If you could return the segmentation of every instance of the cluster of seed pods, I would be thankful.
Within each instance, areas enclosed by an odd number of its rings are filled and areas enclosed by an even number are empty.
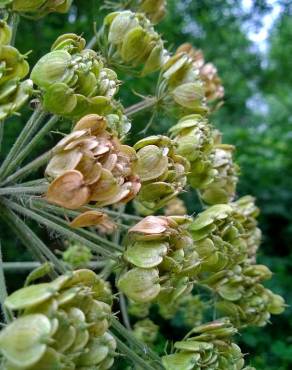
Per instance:
[[[10,28],[4,20],[0,20],[0,121],[15,113],[24,105],[32,94],[33,86],[32,81],[28,79],[23,81],[29,72],[29,65],[26,60],[26,56],[21,54],[17,49],[9,45],[12,33]]]
[[[35,18],[40,18],[52,12],[61,13],[67,13],[70,8],[72,4],[73,0],[5,0],[0,3],[4,5],[9,9],[10,7],[12,11],[22,13]]]
[[[105,118],[97,115],[88,115],[79,120],[75,126],[71,134],[67,135],[57,144],[53,150],[54,154],[46,169],[46,174],[50,180],[53,180],[47,192],[47,199],[51,202],[70,209],[77,209],[91,202],[101,206],[116,204],[121,202],[125,203],[134,198],[140,189],[140,181],[134,172],[134,165],[136,161],[136,153],[134,149],[126,145],[121,144],[120,140],[107,129],[107,122]]]
[[[115,340],[109,332],[112,297],[111,291],[107,283],[90,270],[77,270],[74,272],[63,275],[49,283],[43,283],[28,286],[16,291],[5,300],[5,307],[17,314],[17,318],[0,332],[0,349],[3,356],[2,370],[34,370],[53,369],[76,370],[106,370],[113,366],[116,346]]]
[[[189,162],[182,156],[176,153],[176,143],[166,136],[150,136],[141,140],[134,145],[134,148],[137,152],[137,163],[136,170],[141,182],[142,186],[136,201],[136,205],[140,212],[144,214],[150,214],[163,207],[173,198],[183,190],[187,182],[186,174],[189,172]]]
[[[34,67],[31,73],[31,78],[41,91],[41,97],[44,108],[50,112],[59,115],[72,118],[79,118],[87,114],[92,113],[105,114],[113,112],[113,104],[112,99],[118,90],[119,84],[116,73],[112,70],[104,67],[101,57],[95,51],[85,48],[86,41],[80,36],[73,34],[64,34],[57,39],[52,46],[52,51],[41,58]]]
[[[128,266],[119,276],[117,284],[120,290],[124,292],[131,300],[138,302],[151,302],[155,300],[159,302],[167,302],[167,304],[178,299],[182,295],[191,291],[193,286],[193,279],[197,274],[200,267],[200,260],[193,243],[187,228],[190,222],[189,218],[185,216],[148,216],[141,221],[129,230],[124,254],[124,258]]]
[[[166,93],[165,103],[169,106],[171,110],[178,111],[180,116],[183,114],[195,113],[204,115],[208,112],[207,103],[205,96],[205,92],[203,83],[200,78],[198,70],[194,65],[192,60],[185,52],[181,52],[168,57],[162,67],[163,85]]]
[[[196,189],[201,189],[208,186],[213,180],[215,175],[215,171],[212,165],[212,153],[214,145],[214,130],[210,124],[209,126],[207,119],[197,114],[193,114],[181,118],[177,124],[171,127],[169,131],[173,138],[177,144],[177,153],[187,159],[190,164],[190,169],[188,175],[188,181],[191,186]]]
[[[154,24],[159,23],[164,17],[166,13],[167,1],[165,0],[140,0],[139,3],[138,7],[138,11],[145,13],[148,19]]]
[[[187,338],[174,344],[174,353],[163,357],[162,361],[166,370],[201,370],[205,369],[220,370],[256,370],[251,367],[244,367],[244,356],[238,346],[232,342],[232,336],[238,332],[227,319],[221,319],[216,321],[215,321],[195,327]]]
[[[279,314],[283,312],[285,306],[283,298],[264,287],[261,283],[272,276],[271,271],[265,266],[256,264],[255,254],[260,242],[260,234],[255,217],[259,214],[252,197],[244,197],[236,202],[225,205],[214,205],[197,216],[194,220],[189,229],[195,243],[197,252],[201,259],[201,271],[199,277],[202,283],[210,287],[218,296],[217,308],[222,314],[230,316],[232,320],[237,327],[248,325],[264,326],[272,314]]]
[[[107,31],[108,42],[114,50],[112,58],[118,62],[137,68],[143,65],[141,72],[144,75],[151,73],[160,69],[164,62],[167,54],[164,48],[163,42],[159,34],[154,29],[151,23],[143,13],[134,13],[129,10],[111,13],[105,18],[104,25]]]
[[[208,102],[208,103],[213,102],[220,100],[224,97],[224,88],[221,80],[217,72],[217,68],[211,63],[205,63],[204,56],[201,50],[195,49],[192,45],[188,43],[184,43],[177,49],[176,53],[186,53],[192,59],[194,66],[198,69],[200,78],[203,82],[205,91],[205,96]]]
[[[177,153],[186,158],[190,163],[190,169],[188,175],[188,182],[193,188],[198,190],[203,201],[207,204],[215,204],[228,203],[234,199],[238,178],[239,168],[233,161],[233,156],[234,146],[221,143],[221,138],[217,131],[208,123],[207,119],[199,115],[192,114],[184,117],[175,125],[169,130],[178,146]]]

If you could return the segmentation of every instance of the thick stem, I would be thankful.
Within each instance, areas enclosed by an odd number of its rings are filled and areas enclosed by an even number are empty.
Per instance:
[[[0,188],[0,195],[4,195],[21,194],[42,194],[46,192],[48,187],[48,185],[43,184],[45,185],[35,186],[20,186],[8,187]]]
[[[123,341],[122,341],[116,336],[112,333],[111,334],[115,339],[117,343],[117,346],[121,353],[122,353],[130,360],[131,360],[134,366],[139,366],[139,369],[150,370],[155,370],[156,368],[149,364],[142,358],[126,345],[125,345]]]
[[[67,269],[65,266],[37,236],[12,210],[7,207],[10,202],[8,201],[2,200],[1,205],[1,216],[6,223],[10,226],[17,236],[30,251],[37,260],[42,263],[47,262],[47,261],[52,262],[56,269],[60,273],[65,273]]]
[[[119,261],[119,256],[115,253],[111,252],[106,248],[102,247],[83,236],[83,234],[87,236],[88,232],[83,231],[73,231],[62,219],[58,218],[53,218],[57,221],[50,220],[54,217],[48,217],[47,213],[45,217],[35,212],[8,200],[2,200],[6,205],[12,209],[34,220],[39,223],[44,225],[48,228],[70,239],[81,243],[87,246],[94,251],[107,258]],[[105,245],[105,240],[101,239],[104,243]]]
[[[7,167],[6,172],[5,170],[5,175],[8,175],[15,170],[18,166],[29,154],[40,141],[54,126],[58,121],[59,117],[58,116],[54,116],[49,119],[49,120],[34,136],[30,142],[23,148],[11,162]]]
[[[37,170],[48,162],[52,155],[52,150],[51,150],[47,152],[38,157],[34,160],[17,171],[5,179],[1,184],[1,186],[4,186],[11,183],[14,183],[22,178],[24,178],[27,176],[31,175],[31,173]]]
[[[157,365],[157,367],[153,367],[150,369],[164,369],[160,361],[160,357],[145,344],[136,339],[132,332],[126,329],[117,319],[113,318],[112,317],[111,323],[111,327],[115,329],[121,337],[123,337],[128,343],[128,344],[132,346],[134,350],[136,350],[140,352],[151,361]]]
[[[125,109],[125,114],[129,117],[148,109],[154,107],[157,103],[157,99],[154,97],[150,97],[146,98],[140,102],[129,107]]]
[[[7,169],[15,158],[27,143],[31,136],[35,131],[39,125],[42,121],[46,114],[42,111],[39,106],[34,112],[26,124],[21,132],[18,137],[0,168],[0,180],[4,180],[2,179],[5,178]]]
[[[4,271],[8,271],[12,273],[22,271],[22,272],[31,271],[41,266],[41,263],[37,262],[32,262],[28,261],[30,262],[4,262],[3,265],[3,269]],[[101,261],[93,261],[88,263],[87,267],[93,270],[103,268],[105,264],[105,262]]]

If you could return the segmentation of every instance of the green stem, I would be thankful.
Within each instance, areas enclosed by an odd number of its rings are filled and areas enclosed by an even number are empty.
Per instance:
[[[34,160],[17,171],[5,179],[1,184],[1,186],[5,186],[6,185],[17,181],[30,175],[35,171],[48,162],[52,155],[52,151],[51,150],[47,152],[38,157]]]
[[[46,209],[46,211],[42,209],[32,207],[39,201],[30,200],[29,204],[30,208],[39,210],[37,211],[50,219],[54,222],[58,223],[61,225],[63,225],[71,231],[72,229],[68,224],[68,223],[61,218],[51,214],[51,213],[56,211],[66,217],[66,212],[74,212],[75,217],[79,213],[59,207],[45,203],[42,204],[42,207]],[[79,228],[76,233],[90,239],[94,242],[103,244],[107,247],[112,249],[115,253],[117,251],[122,252],[124,249],[117,244],[110,241],[109,240],[99,236],[98,234],[90,232],[90,231]]]
[[[50,229],[70,239],[74,240],[83,244],[87,246],[94,251],[107,258],[119,261],[119,256],[105,248],[93,242],[87,237],[90,232],[80,231],[73,231],[62,219],[45,214],[45,217],[35,212],[9,200],[3,200],[7,206],[19,213],[32,219],[39,223],[44,225]],[[106,240],[102,238],[99,238],[105,243]],[[51,221],[53,217],[54,221]]]
[[[123,252],[123,248],[107,239],[100,236],[96,233],[80,228],[78,230],[74,230],[74,233],[79,235],[94,243],[98,244],[96,246],[100,244],[104,246],[106,250],[111,249],[112,253],[119,252]],[[71,232],[72,232],[72,228],[67,224],[69,223],[65,221],[61,218],[51,214],[45,211],[39,211],[39,215],[40,214],[54,222],[60,225],[62,225],[66,228]],[[111,255],[106,256],[111,258]]]
[[[106,264],[102,270],[100,271],[99,276],[104,280],[108,280],[113,271],[114,266],[116,265],[116,261],[110,260],[108,260]]]
[[[12,34],[11,38],[10,45],[13,46],[15,45],[16,35],[18,29],[18,25],[19,23],[20,17],[18,13],[12,13],[11,19],[10,26],[12,30]]]
[[[8,208],[12,202],[6,200],[2,200],[1,205],[1,216],[7,223],[12,229],[27,248],[30,250],[33,255],[39,262],[44,263],[48,261],[52,262],[54,266],[59,273],[65,273],[67,270],[65,266],[54,254],[38,237],[13,211]]]
[[[99,210],[109,215],[109,216],[118,217],[119,217],[126,220],[127,221],[133,221],[138,222],[142,220],[142,217],[137,216],[129,214],[123,213],[120,214],[119,212],[110,210],[105,208],[104,208],[99,209]],[[93,206],[92,208],[94,208]]]
[[[0,153],[1,155],[2,145],[4,133],[4,120],[1,120],[0,123]]]
[[[130,321],[127,310],[127,305],[126,300],[124,294],[120,292],[120,297],[119,301],[121,312],[121,313],[125,327],[129,330],[131,330],[131,326]]]
[[[122,341],[116,336],[112,333],[111,334],[115,339],[116,340],[118,349],[122,352],[121,353],[125,354],[127,358],[131,360],[134,366],[139,366],[139,369],[152,370],[156,369],[156,368],[149,364],[142,358],[126,345],[125,345],[123,341]]]
[[[158,366],[157,367],[157,369],[163,369],[163,365],[162,367],[160,360],[160,357],[145,344],[136,339],[132,332],[126,329],[117,319],[113,318],[112,317],[111,326],[111,327],[115,329],[119,334],[122,337],[132,346],[134,350],[136,350],[140,352],[146,357]],[[156,367],[151,367],[152,370],[154,370]]]
[[[1,242],[0,245],[0,304],[2,309],[4,321],[5,323],[9,323],[11,318],[9,313],[6,309],[4,303],[7,296],[7,290],[5,281],[3,261],[2,259],[2,255]]]
[[[154,97],[150,97],[146,98],[140,102],[129,107],[125,109],[125,114],[129,117],[148,109],[154,107],[157,103],[157,99]]]
[[[41,210],[45,210],[49,212],[50,213],[54,213],[58,215],[65,216],[74,217],[74,218],[85,212],[85,210],[78,211],[67,209],[48,203],[45,198],[38,198],[34,199],[30,197],[29,200],[30,204],[33,209]],[[122,223],[117,223],[117,226],[121,227],[123,229],[129,229],[129,226]],[[116,247],[118,243],[114,241]],[[94,210],[98,210],[95,207]],[[1,188],[0,190],[0,195],[1,193]],[[26,197],[26,194],[23,195]]]
[[[28,261],[30,262],[4,262],[3,265],[3,270],[6,271],[13,272],[11,273],[22,271],[31,271],[41,266],[41,263],[37,262],[32,262]],[[89,268],[94,270],[97,269],[103,268],[106,262],[100,261],[89,262],[87,266]]]
[[[32,139],[23,149],[11,162],[7,167],[7,170],[5,171],[5,175],[8,175],[15,170],[18,166],[28,155],[40,141],[54,126],[57,122],[58,122],[59,118],[58,116],[54,116],[49,119],[49,120],[34,136]]]
[[[40,178],[42,179],[37,179],[25,182],[19,184],[15,184],[15,187],[22,187],[35,186],[48,185],[48,181],[44,178]]]
[[[48,185],[41,185],[39,186],[20,186],[8,187],[0,188],[0,195],[4,195],[21,194],[42,194],[46,192],[48,187]]]
[[[97,36],[95,36],[97,35],[93,36],[89,42],[87,43],[86,48],[89,49],[94,49],[95,45],[96,47],[97,41]]]
[[[42,111],[39,106],[34,112],[24,127],[11,149],[6,158],[2,164],[0,170],[0,181],[6,176],[6,172],[11,163],[27,143],[31,136],[42,121],[46,114]]]

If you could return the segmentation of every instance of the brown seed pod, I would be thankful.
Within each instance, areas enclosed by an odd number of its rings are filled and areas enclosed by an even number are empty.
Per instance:
[[[90,192],[88,187],[84,185],[84,180],[83,176],[80,172],[75,170],[71,170],[66,172],[62,175],[56,178],[50,185],[48,189],[46,197],[49,202],[59,205],[66,208],[75,209],[79,208],[88,202],[90,196]]]

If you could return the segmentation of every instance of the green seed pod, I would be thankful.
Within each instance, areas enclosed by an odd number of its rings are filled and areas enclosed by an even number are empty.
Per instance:
[[[69,52],[70,54],[73,53],[80,52],[85,48],[86,44],[86,40],[80,36],[77,35],[73,33],[68,33],[70,34],[64,34],[57,38],[57,39],[53,44],[51,48],[52,51],[57,50],[65,50]]]
[[[200,82],[196,83],[186,83],[179,86],[174,89],[171,93],[175,102],[184,107],[187,108],[191,109],[192,111],[196,111],[200,112],[201,111],[201,107],[200,106],[201,102],[204,97],[204,91],[203,87]]]
[[[34,67],[31,73],[31,78],[34,82],[34,83],[43,88],[49,88],[52,84],[62,82],[67,80],[74,72],[70,65],[71,65],[71,55],[67,51],[61,50],[57,50],[49,53],[42,57],[37,63]]]
[[[200,192],[203,201],[209,204],[227,203],[233,200],[235,196],[236,187],[238,180],[239,168],[233,161],[232,154],[234,150],[233,146],[221,144],[216,145],[213,153],[212,154],[212,166],[216,173],[212,182],[203,188]]]
[[[149,241],[143,242],[137,242],[127,248],[124,256],[127,261],[132,264],[138,267],[145,268],[152,268],[158,266],[162,262],[163,258],[167,253],[168,245],[167,243],[157,243]]]
[[[145,30],[140,26],[138,26],[127,32],[125,36],[125,40],[123,42],[121,51],[121,55],[122,59],[126,62],[130,62],[138,58],[139,58],[141,51],[140,47],[141,47],[143,51],[146,46],[147,48],[147,34]]]
[[[13,9],[14,11],[23,12],[33,12],[37,10],[43,6],[47,1],[48,0],[13,0]]]
[[[133,268],[119,277],[118,284],[119,289],[127,295],[131,300],[139,302],[149,302],[156,298],[160,291],[159,277],[158,270],[154,268],[149,269]]]
[[[43,102],[44,108],[51,112],[55,114],[64,115],[69,114],[73,111],[77,104],[77,98],[75,94],[73,89],[69,88],[65,83],[55,83],[46,90],[43,97]]]
[[[11,39],[12,33],[11,29],[8,25],[4,20],[1,20],[0,23],[0,45],[5,45],[9,44]]]
[[[163,207],[182,190],[186,184],[186,174],[189,169],[189,162],[183,157],[176,154],[176,147],[174,142],[165,136],[151,136],[137,142],[134,147],[137,151],[137,157],[138,157],[136,169],[137,173],[141,180],[142,184],[142,188],[136,201],[142,212],[143,213],[149,214]]]
[[[166,13],[167,0],[142,0],[141,3],[140,7],[138,9],[139,11],[144,12],[151,21],[151,22],[155,24],[160,22],[164,17]]]
[[[130,11],[123,11],[125,12],[120,12],[115,14],[115,17],[111,23],[109,32],[108,37],[109,42],[113,44],[118,44],[122,42],[124,38],[124,35],[131,30],[139,25],[138,19],[135,18],[133,13]],[[111,15],[108,15],[107,18],[108,20]]]
[[[37,18],[42,17],[49,13],[54,12],[63,13],[67,13],[72,4],[72,0],[57,0],[59,1],[53,0],[13,0],[13,11],[23,13],[27,13],[31,14]]]
[[[1,331],[0,336],[0,347],[3,355],[11,364],[17,367],[24,368],[32,366],[38,362],[45,353],[47,347],[46,342],[49,338],[51,329],[51,325],[46,316],[39,314],[29,315],[18,319]]]

